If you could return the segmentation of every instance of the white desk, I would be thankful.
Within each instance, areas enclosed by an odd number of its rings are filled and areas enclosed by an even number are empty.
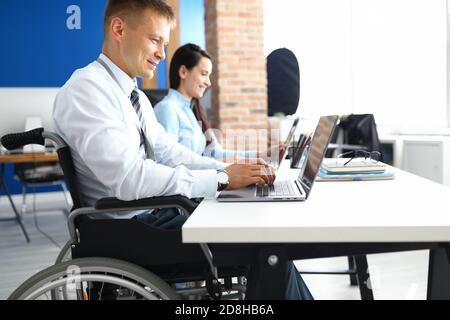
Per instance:
[[[204,200],[184,225],[182,231],[184,243],[249,243],[260,244],[264,248],[268,244],[280,244],[279,248],[287,248],[287,257],[307,258],[325,256],[361,254],[431,248],[435,253],[439,253],[439,261],[448,265],[447,253],[450,240],[450,215],[447,209],[450,205],[450,188],[413,175],[394,168],[397,179],[384,181],[344,182],[316,182],[313,187],[309,199],[304,202],[219,203],[214,200]],[[434,293],[433,282],[429,281],[429,298],[450,297],[450,282],[448,294]],[[286,179],[286,175],[296,176],[298,170],[287,170],[286,163],[279,176]],[[443,274],[431,268],[429,277],[435,276],[442,281]],[[430,254],[430,263],[438,267],[437,254]],[[325,250],[316,254],[307,250],[308,243],[310,251]],[[301,254],[290,253],[300,248]]]

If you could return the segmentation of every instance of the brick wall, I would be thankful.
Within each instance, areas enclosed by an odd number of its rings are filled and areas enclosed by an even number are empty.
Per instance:
[[[205,24],[207,49],[212,56],[214,65],[212,79],[212,122],[214,127],[220,129],[222,133],[222,144],[228,148],[237,147],[242,150],[244,146],[254,149],[258,145],[266,145],[268,124],[267,109],[267,87],[266,64],[263,49],[263,0],[205,0],[205,7],[206,19]]]

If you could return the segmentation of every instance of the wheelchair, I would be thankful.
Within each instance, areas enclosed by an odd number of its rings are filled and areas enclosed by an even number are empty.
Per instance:
[[[134,219],[103,219],[98,214],[104,213],[117,213],[148,209],[169,208],[175,207],[187,215],[194,211],[198,203],[183,196],[154,197],[132,201],[122,201],[115,198],[100,198],[93,207],[83,207],[81,194],[77,182],[77,177],[69,147],[59,135],[39,128],[27,132],[5,135],[1,140],[3,146],[10,150],[29,144],[37,144],[44,145],[45,139],[50,139],[55,143],[60,162],[73,202],[73,207],[68,218],[68,226],[70,239],[60,252],[54,265],[39,272],[24,282],[9,296],[10,300],[146,300],[186,299],[190,300],[211,299],[245,299],[247,266],[234,266],[218,267],[214,265],[213,252],[220,249],[203,244],[183,244],[181,238],[181,230],[161,230]]]

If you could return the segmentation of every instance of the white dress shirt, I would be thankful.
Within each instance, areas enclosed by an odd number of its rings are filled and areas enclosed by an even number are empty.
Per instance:
[[[140,147],[140,125],[138,117],[130,101],[131,93],[137,83],[104,55],[100,53],[100,59],[107,64],[117,80],[113,79],[104,67],[96,61],[81,69],[76,70],[57,95],[54,103],[53,118],[55,131],[69,144],[79,181],[81,194],[85,205],[92,206],[96,200],[105,197],[115,197],[122,200],[133,200],[150,197],[176,195],[183,195],[190,198],[203,197],[214,197],[217,189],[217,169],[223,169],[228,165],[209,158],[199,156],[187,148],[173,141],[157,121],[150,103],[145,94],[139,90],[141,109],[145,120],[147,137],[153,148],[157,160],[146,159],[144,148]],[[128,218],[137,213],[119,216],[123,218]]]

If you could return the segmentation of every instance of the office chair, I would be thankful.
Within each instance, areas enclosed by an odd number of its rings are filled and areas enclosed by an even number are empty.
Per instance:
[[[142,91],[144,92],[150,101],[153,108],[154,107],[155,107],[157,103],[161,101],[165,96],[167,96],[169,89],[143,89]]]
[[[181,240],[181,230],[160,230],[134,219],[96,219],[95,214],[110,212],[116,213],[158,208],[175,207],[187,214],[192,213],[198,203],[182,196],[157,197],[130,201],[123,201],[113,198],[99,199],[92,208],[84,206],[69,146],[57,135],[39,128],[28,132],[8,135],[1,138],[1,142],[8,149],[13,149],[29,144],[43,144],[45,138],[50,139],[56,143],[59,159],[73,202],[73,207],[68,220],[70,239],[64,248],[70,250],[70,258],[67,251],[59,254],[60,262],[36,274],[26,281],[11,294],[9,299],[76,299],[80,300],[101,299],[198,299],[243,298],[246,286],[243,276],[247,271],[246,266],[215,267],[211,247],[207,245],[183,244]],[[199,280],[202,286],[198,287],[178,289],[176,283],[185,283]],[[238,283],[232,283],[232,278],[238,278]],[[172,266],[180,266],[175,272]]]
[[[331,139],[332,144],[327,153],[328,158],[340,153],[354,150],[381,151],[381,145],[378,134],[376,123],[373,114],[351,114],[349,115],[341,116],[340,121]]]
[[[286,48],[281,48],[273,51],[267,57],[268,104],[268,113],[270,117],[277,113],[281,113],[285,115],[291,115],[296,113],[300,102],[300,70],[298,61],[294,53]],[[323,272],[315,271],[299,270],[303,274],[335,274],[350,275],[350,285],[359,285],[359,287],[362,299],[373,299],[373,294],[370,288],[363,283],[359,284],[357,274],[364,273],[368,270],[367,258],[364,254],[363,256],[347,256],[349,268],[346,270],[322,271]],[[346,139],[347,143],[353,143],[355,140],[351,131]],[[332,145],[327,152],[326,156],[330,157],[337,145]],[[336,129],[331,141],[335,144],[338,136]],[[354,128],[351,120],[347,126]],[[361,149],[360,145],[352,147]],[[340,126],[345,126],[341,122]],[[346,146],[350,148],[353,146]]]

